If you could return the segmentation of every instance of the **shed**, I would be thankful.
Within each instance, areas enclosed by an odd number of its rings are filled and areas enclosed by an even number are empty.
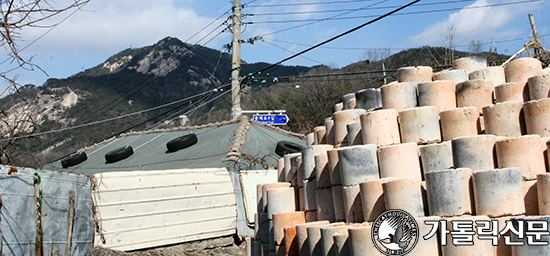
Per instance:
[[[94,180],[93,198],[97,212],[96,235],[95,244],[109,248],[128,251],[232,235],[249,236],[253,234],[253,219],[255,208],[246,206],[255,204],[256,183],[276,182],[276,171],[277,161],[280,157],[274,152],[278,141],[289,141],[305,146],[304,136],[251,120],[245,115],[236,120],[192,127],[182,127],[125,134],[105,141],[81,151],[86,153],[87,159],[81,163],[64,168],[60,160],[47,165],[43,168],[82,174],[91,174]],[[167,142],[188,134],[196,134],[197,143],[172,153],[167,148]],[[104,155],[108,153],[131,145],[133,154],[126,158],[109,164]]]

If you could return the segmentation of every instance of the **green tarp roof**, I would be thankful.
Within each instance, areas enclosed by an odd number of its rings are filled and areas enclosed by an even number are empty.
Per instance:
[[[244,122],[228,122],[208,127],[201,127],[194,129],[188,129],[131,134],[104,142],[85,151],[88,157],[83,163],[67,168],[62,168],[60,161],[45,165],[44,169],[90,174],[95,173],[120,171],[156,170],[184,169],[234,167],[240,169],[263,169],[261,163],[265,163],[271,166],[276,166],[279,156],[275,154],[275,148],[278,141],[290,141],[305,146],[305,141],[272,127],[262,125],[254,121],[250,122],[246,117],[245,124],[250,129],[246,130],[245,139],[239,163],[231,161],[224,161],[231,147],[235,142],[235,133],[241,124],[241,131]],[[196,133],[198,140],[197,144],[172,153],[167,152],[166,143],[173,139],[189,133]],[[132,146],[134,154],[126,159],[113,163],[105,163],[105,153],[128,145]]]

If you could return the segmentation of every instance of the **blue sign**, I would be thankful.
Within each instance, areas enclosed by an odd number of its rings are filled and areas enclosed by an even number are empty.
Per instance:
[[[289,120],[288,116],[285,114],[267,114],[265,115],[255,115],[253,116],[253,120],[260,122],[261,122],[272,125],[286,125]]]

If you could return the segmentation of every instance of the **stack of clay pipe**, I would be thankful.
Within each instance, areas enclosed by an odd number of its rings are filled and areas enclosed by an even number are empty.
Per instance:
[[[548,159],[550,132],[550,68],[544,69],[540,61],[533,58],[518,58],[504,67],[488,67],[485,60],[463,58],[455,61],[452,68],[434,74],[431,67],[407,67],[397,70],[398,81],[385,85],[378,89],[369,88],[352,94],[346,94],[336,106],[333,115],[325,120],[325,125],[317,127],[308,135],[308,146],[300,153],[286,155],[279,160],[279,183],[258,185],[258,210],[253,249],[248,251],[252,255],[355,255],[383,255],[375,248],[371,238],[372,222],[383,212],[389,209],[402,209],[416,218],[421,236],[415,248],[408,255],[436,256],[461,255],[550,255],[550,246],[508,246],[504,244],[504,236],[499,236],[499,246],[493,246],[490,240],[480,240],[474,235],[474,246],[441,245],[439,234],[427,240],[421,238],[432,230],[424,221],[446,219],[449,231],[453,231],[452,220],[492,220],[499,231],[503,229],[507,220],[530,219],[544,220],[550,223],[550,175],[548,171]],[[527,240],[510,234],[512,241]],[[543,240],[550,241],[550,236],[542,236]],[[453,239],[447,234],[448,242]]]

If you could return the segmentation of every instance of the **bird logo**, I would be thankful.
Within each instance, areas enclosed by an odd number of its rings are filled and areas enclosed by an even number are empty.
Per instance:
[[[381,214],[374,222],[372,230],[372,239],[374,244],[378,249],[381,252],[386,255],[404,255],[411,251],[415,246],[419,236],[418,229],[418,225],[415,219],[407,212],[400,210],[390,210]]]

